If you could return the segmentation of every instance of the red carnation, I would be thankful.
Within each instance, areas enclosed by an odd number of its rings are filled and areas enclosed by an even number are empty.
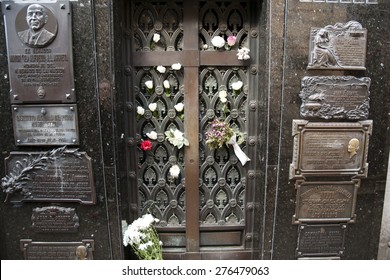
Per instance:
[[[143,142],[142,140],[140,147],[143,151],[147,151],[152,150],[152,142],[148,140],[144,140]]]

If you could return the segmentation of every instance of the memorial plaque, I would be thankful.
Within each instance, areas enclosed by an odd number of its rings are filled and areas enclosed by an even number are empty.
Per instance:
[[[300,96],[302,103],[300,112],[302,118],[309,119],[322,119],[331,120],[335,119],[360,120],[367,119],[369,114],[369,88],[371,80],[367,77],[362,78],[358,78],[350,76],[313,76],[311,77],[304,77],[301,82],[301,89]]]
[[[64,150],[64,148],[57,149],[44,153],[36,153],[13,152],[5,159],[6,175],[6,182],[12,182],[8,188],[10,190],[14,190],[16,185],[23,186],[22,190],[13,192],[10,196],[10,202],[15,203],[26,201],[65,202],[78,202],[82,204],[95,204],[96,200],[95,195],[91,158],[84,152],[79,152],[76,150]]]
[[[297,194],[295,215],[293,217],[293,223],[296,224],[314,222],[348,222],[352,223],[356,221],[355,209],[356,205],[357,191],[360,185],[360,180],[356,180],[349,181],[309,182],[301,180],[297,180],[296,183]]]
[[[2,1],[2,10],[4,14],[8,59],[10,87],[10,97],[11,103],[16,104],[32,102],[47,103],[74,103],[76,99],[74,86],[73,67],[71,15],[71,6],[69,1],[16,2]]]
[[[20,239],[20,250],[22,251],[24,259],[29,260],[93,260],[94,244],[94,240],[86,239],[81,241],[71,242],[40,242],[32,241],[32,239]]]
[[[74,104],[70,105],[12,105],[12,112],[15,141],[16,146],[28,146],[79,145],[79,139],[78,118],[77,109],[77,105]]]
[[[318,257],[337,256],[341,256],[344,254],[345,248],[344,242],[345,238],[345,234],[347,226],[346,224],[327,224],[305,225],[303,224],[298,227],[299,229],[298,239],[296,253],[297,257]]]
[[[354,70],[365,70],[367,35],[367,30],[362,28],[361,24],[355,21],[351,21],[347,23],[338,23],[334,25],[329,25],[322,28],[315,27],[310,30],[310,45],[308,69],[320,69],[339,70],[343,69]]]
[[[368,152],[369,136],[372,132],[372,120],[368,120],[355,122],[311,122],[304,120],[293,120],[292,134],[294,137],[294,149],[292,163],[290,166],[290,179],[297,179],[312,176],[352,176],[354,178],[366,178],[368,169],[367,156]]]
[[[47,206],[49,207],[35,208],[33,210],[32,216],[31,218],[33,231],[39,233],[68,233],[77,232],[79,227],[79,219],[74,208],[67,208],[55,206]]]

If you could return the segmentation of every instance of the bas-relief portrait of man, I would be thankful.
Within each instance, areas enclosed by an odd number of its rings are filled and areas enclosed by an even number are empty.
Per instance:
[[[28,26],[25,30],[18,31],[18,35],[21,41],[26,45],[33,48],[40,48],[45,47],[52,43],[56,37],[57,31],[57,22],[54,15],[49,9],[42,5],[38,4],[32,4],[27,7],[25,14],[23,9],[20,11],[23,14],[17,17],[16,24],[22,25],[21,21],[24,14],[24,21],[23,24]]]

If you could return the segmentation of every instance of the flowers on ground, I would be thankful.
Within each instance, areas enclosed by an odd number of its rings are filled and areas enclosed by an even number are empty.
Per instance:
[[[183,133],[177,129],[170,129],[170,130],[165,132],[166,138],[171,144],[179,148],[179,149],[183,147],[185,144],[185,146],[189,146],[189,141],[184,137],[184,133]]]
[[[137,219],[132,223],[128,226],[124,233],[123,240],[124,247],[130,245],[133,249],[138,258],[142,260],[162,260],[162,243],[159,238],[158,234],[154,226],[154,224],[159,222],[159,220],[155,218],[150,214],[146,214],[141,217]]]

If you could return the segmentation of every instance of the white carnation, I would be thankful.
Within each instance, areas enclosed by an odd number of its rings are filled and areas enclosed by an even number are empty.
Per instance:
[[[137,106],[137,114],[142,115],[144,115],[145,111],[145,109],[143,107],[139,106]]]
[[[172,64],[172,66],[171,66],[173,70],[180,70],[181,68],[181,64],[179,63],[174,63],[176,64]]]
[[[170,175],[174,178],[178,178],[180,174],[180,167],[176,164],[177,165],[173,165],[169,170]]]
[[[152,140],[156,140],[157,138],[157,133],[154,131],[150,131],[150,132],[145,134]]]

